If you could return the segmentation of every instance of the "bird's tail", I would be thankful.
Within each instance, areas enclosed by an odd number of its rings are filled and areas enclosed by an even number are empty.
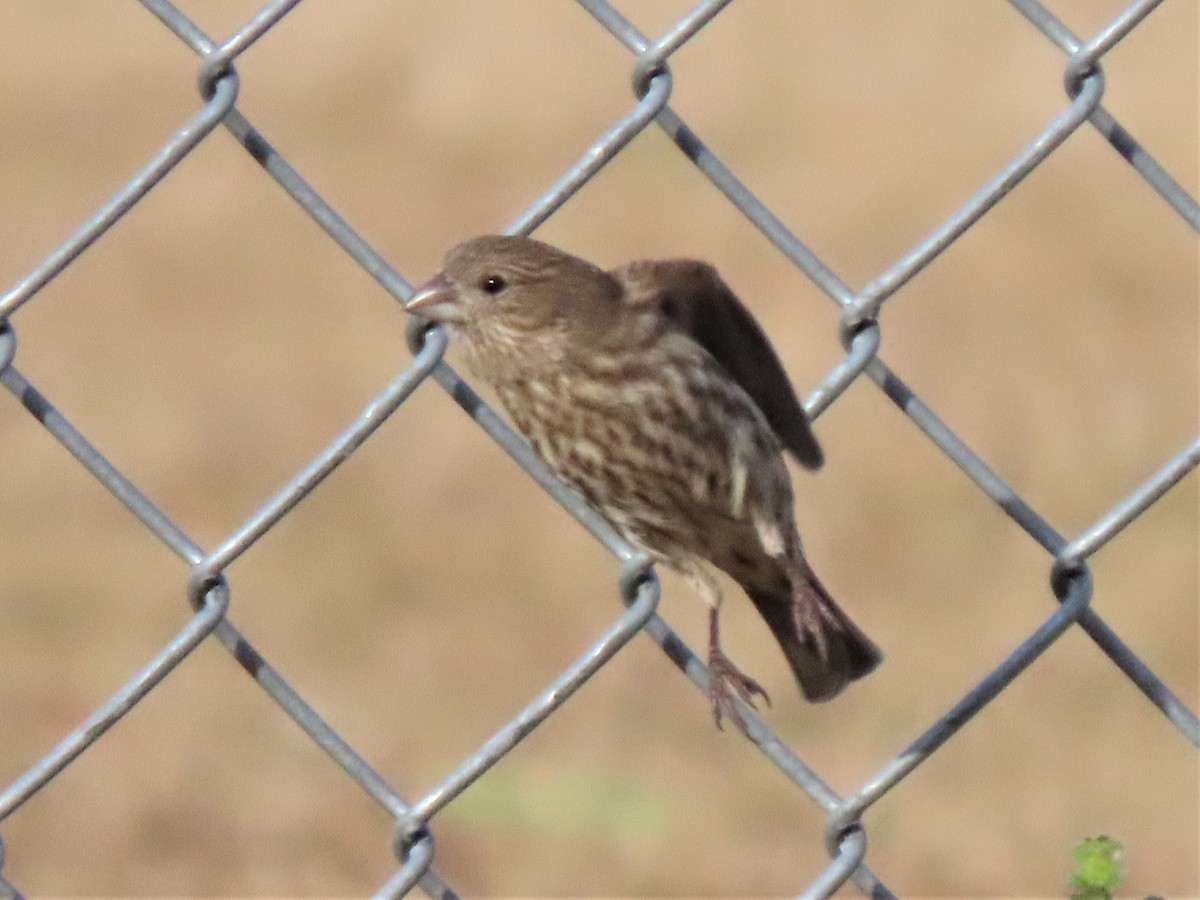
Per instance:
[[[803,562],[792,578],[793,588],[790,597],[756,591],[748,593],[780,644],[806,699],[812,703],[831,700],[850,682],[869,674],[883,660],[881,651],[833,600],[807,564]]]

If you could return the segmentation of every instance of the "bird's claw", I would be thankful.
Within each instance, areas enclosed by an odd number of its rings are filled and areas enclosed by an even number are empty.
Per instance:
[[[757,710],[756,697],[760,696],[769,707],[771,703],[768,693],[757,681],[744,673],[727,657],[719,650],[715,649],[710,652],[708,663],[709,677],[709,695],[713,708],[715,723],[723,731],[722,718],[726,715],[744,729],[747,723],[733,700],[735,694],[753,709]]]

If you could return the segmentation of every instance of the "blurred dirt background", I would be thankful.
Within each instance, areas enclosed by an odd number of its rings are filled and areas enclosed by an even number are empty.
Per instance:
[[[19,369],[197,542],[214,547],[347,424],[408,358],[399,306],[343,255],[220,129],[122,222],[16,315]],[[230,570],[233,620],[339,732],[408,797],[426,792],[575,657],[618,612],[614,564],[430,383],[328,482]],[[1086,126],[967,236],[885,306],[882,354],[947,423],[1065,535],[1087,527],[1197,433],[1197,236]],[[719,156],[850,285],[862,286],[950,214],[1063,109],[1062,56],[1005,3],[759,2],[735,3],[673,59],[674,106]],[[450,244],[510,223],[631,105],[629,54],[573,3],[361,2],[303,4],[240,60],[240,107],[309,182],[411,281],[432,275]],[[820,813],[735,733],[714,730],[706,702],[647,639],[639,638],[513,754],[436,819],[437,869],[469,895],[781,895],[801,889],[826,863]],[[278,711],[216,644],[206,644],[91,750],[3,824],[9,878],[35,894],[348,895],[368,893],[393,871],[388,818]],[[804,706],[769,635],[739,594],[727,604],[728,649],[774,696],[769,723],[838,790],[850,791],[906,746],[1052,611],[1048,558],[864,380],[817,422],[829,463],[818,476],[796,473],[798,515],[811,557],[828,586],[889,654],[881,671],[828,707]],[[1130,894],[1200,894],[1197,753],[1080,632],[1072,632],[867,815],[870,865],[902,895],[1063,895],[1075,842],[1103,832],[1126,843]],[[11,782],[130,677],[186,621],[185,569],[5,393],[0,413],[0,782]],[[192,55],[136,3],[0,4],[0,284],[12,286],[120,186],[198,108]],[[840,359],[836,310],[652,127],[537,234],[607,266],[640,256],[694,255],[713,260],[767,326],[802,394]],[[1094,558],[1097,609],[1194,710],[1198,705],[1197,481],[1194,475]],[[1104,59],[1107,106],[1192,194],[1197,193],[1197,5],[1171,2]],[[697,647],[704,633],[700,602],[669,577],[662,612]],[[229,35],[258,3],[198,1],[184,7],[211,36]],[[1093,35],[1124,3],[1094,0],[1050,4],[1078,34]],[[620,3],[645,33],[660,35],[689,4]]]

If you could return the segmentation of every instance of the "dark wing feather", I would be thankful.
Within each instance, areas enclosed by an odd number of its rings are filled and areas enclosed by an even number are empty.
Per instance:
[[[657,306],[677,327],[706,349],[754,400],[782,443],[804,467],[815,469],[823,464],[823,456],[807,417],[778,358],[761,327],[709,264],[691,260],[642,260],[612,271],[625,288],[627,304]]]

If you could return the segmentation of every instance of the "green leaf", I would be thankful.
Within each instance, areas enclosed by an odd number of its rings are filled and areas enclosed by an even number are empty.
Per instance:
[[[1122,845],[1117,841],[1105,836],[1086,839],[1074,848],[1076,867],[1070,879],[1070,884],[1073,889],[1072,897],[1081,900],[1108,900],[1122,881],[1124,874],[1124,864],[1122,856]]]

